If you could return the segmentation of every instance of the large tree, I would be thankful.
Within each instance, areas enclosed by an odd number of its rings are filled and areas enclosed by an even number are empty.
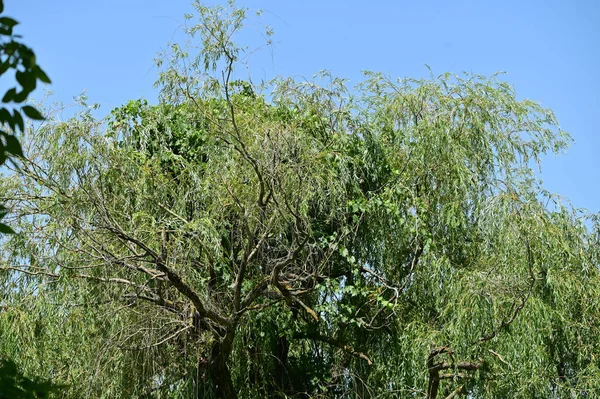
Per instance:
[[[161,102],[156,106],[139,99],[114,110],[107,120],[95,120],[87,109],[66,123],[53,119],[26,135],[21,173],[0,180],[11,210],[10,220],[21,234],[4,239],[1,264],[4,288],[0,318],[1,348],[35,371],[69,384],[71,397],[426,397],[432,399],[466,394],[480,398],[599,397],[598,224],[541,189],[532,169],[543,153],[564,149],[568,141],[551,112],[530,101],[518,101],[511,87],[494,77],[444,75],[424,80],[391,80],[377,73],[367,74],[363,83],[349,91],[344,81],[322,73],[309,83],[282,78],[264,85],[236,79],[247,53],[233,41],[243,25],[246,11],[231,5],[227,8],[197,6],[199,23],[187,31],[201,44],[186,50],[175,45],[159,78]]]

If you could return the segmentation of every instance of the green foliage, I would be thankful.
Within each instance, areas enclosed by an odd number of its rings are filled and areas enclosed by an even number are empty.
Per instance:
[[[544,190],[532,171],[544,154],[565,149],[570,139],[550,112],[532,101],[517,101],[514,90],[497,76],[443,75],[420,80],[394,80],[377,73],[366,73],[364,82],[351,90],[343,80],[322,72],[309,82],[282,78],[259,85],[234,78],[249,52],[233,41],[247,13],[230,3],[228,8],[196,6],[198,23],[187,32],[199,38],[200,48],[173,45],[158,79],[162,99],[156,106],[137,99],[113,110],[107,120],[95,120],[88,108],[66,122],[50,119],[24,137],[26,152],[21,174],[0,179],[0,187],[11,199],[9,207],[20,234],[5,238],[0,249],[3,287],[0,339],[1,350],[23,360],[25,369],[70,385],[64,397],[250,398],[403,397],[442,398],[462,393],[474,398],[599,397],[598,367],[600,318],[598,217],[572,208]]]
[[[29,95],[35,90],[38,80],[44,83],[50,83],[50,79],[36,62],[35,53],[27,46],[19,41],[20,36],[13,33],[14,26],[19,25],[17,21],[9,17],[1,15],[4,11],[4,3],[0,0],[0,77],[13,69],[15,78],[18,85],[7,90],[0,101],[8,105],[16,105],[25,102]],[[40,121],[44,119],[43,115],[31,105],[25,105],[18,109],[11,109],[4,107],[0,107],[0,166],[12,157],[23,157],[23,152],[20,142],[14,134],[16,130],[23,132],[26,127],[22,113],[30,119]],[[14,233],[12,228],[0,222],[0,234]],[[0,220],[6,215],[6,208],[0,204]]]
[[[48,76],[37,64],[34,52],[28,47],[17,40],[21,36],[13,34],[13,29],[19,22],[7,16],[0,16],[0,77],[11,70],[15,72],[15,79],[20,87],[11,87],[2,98],[2,102],[9,105],[23,103],[35,89],[38,80],[45,83],[50,83]],[[13,360],[2,357],[0,361],[0,398],[46,398],[52,392],[61,388],[48,381],[27,378],[18,369]],[[5,107],[0,107],[0,166],[4,165],[11,157],[24,157],[20,142],[14,133],[17,129],[22,132],[25,130],[25,123],[21,112],[31,119],[39,121],[44,119],[40,112],[30,105],[23,105],[20,111],[16,109],[11,110]],[[13,234],[14,230],[9,226],[0,222],[0,235]],[[4,205],[0,204],[0,221],[10,212]],[[0,14],[4,13],[4,3],[0,0]]]
[[[19,371],[17,366],[12,360],[6,359],[0,359],[0,398],[5,399],[35,399],[48,398],[51,393],[59,391],[62,387],[54,385],[49,381],[27,378]]]

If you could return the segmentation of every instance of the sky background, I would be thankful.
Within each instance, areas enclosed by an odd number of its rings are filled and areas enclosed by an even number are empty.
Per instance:
[[[261,27],[267,24],[275,29],[274,46],[256,57],[251,70],[254,82],[280,75],[310,78],[317,71],[326,69],[338,76],[348,78],[352,86],[360,81],[362,70],[380,71],[394,77],[427,77],[429,73],[424,64],[429,65],[435,74],[468,72],[487,75],[500,71],[506,72],[502,79],[515,87],[519,98],[533,99],[554,111],[563,129],[571,133],[575,141],[566,155],[544,157],[542,176],[547,189],[571,199],[574,205],[600,213],[600,138],[597,121],[600,111],[600,1],[594,0],[495,0],[430,0],[312,1],[238,0],[238,5],[265,11],[260,20],[250,20],[248,32],[250,42],[254,42]],[[146,98],[156,102],[157,92],[153,87],[157,74],[153,59],[171,41],[182,41],[183,14],[192,11],[191,0],[111,0],[93,1],[71,0],[5,0],[5,14],[21,22],[16,30],[35,51],[39,62],[53,81],[51,87],[56,99],[68,103],[85,89],[90,102],[100,103],[103,114],[131,99]]]

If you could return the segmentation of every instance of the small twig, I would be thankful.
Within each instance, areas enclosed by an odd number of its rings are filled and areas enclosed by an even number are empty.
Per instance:
[[[193,327],[193,325],[189,325],[177,331],[173,334],[156,343],[144,347],[138,348],[141,349],[147,349],[149,348],[158,346],[174,338],[178,335]]]
[[[488,349],[489,352],[498,358],[501,362],[505,364],[511,369],[513,369],[512,365],[505,360],[503,358],[500,354],[490,349]]]
[[[464,385],[462,385],[460,386],[448,395],[445,399],[452,399],[461,393],[463,393],[462,392]]]

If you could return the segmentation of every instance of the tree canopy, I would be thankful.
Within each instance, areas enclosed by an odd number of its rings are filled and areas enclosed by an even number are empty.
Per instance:
[[[161,63],[159,104],[137,99],[113,110],[107,119],[96,119],[87,103],[77,116],[62,122],[48,110],[49,120],[25,132],[19,173],[5,175],[0,182],[10,212],[7,219],[19,234],[3,237],[1,245],[0,351],[16,359],[29,371],[67,385],[64,397],[271,398],[451,398],[460,395],[475,398],[597,398],[600,392],[598,215],[586,214],[544,190],[534,171],[544,153],[564,151],[571,137],[561,130],[552,112],[531,101],[518,99],[513,88],[496,76],[442,74],[421,80],[391,78],[369,71],[360,85],[349,89],[345,81],[323,71],[308,82],[285,77],[259,84],[241,76],[249,51],[235,43],[248,12],[230,2],[226,8],[197,5],[188,34],[198,42],[188,48],[175,45]]]

